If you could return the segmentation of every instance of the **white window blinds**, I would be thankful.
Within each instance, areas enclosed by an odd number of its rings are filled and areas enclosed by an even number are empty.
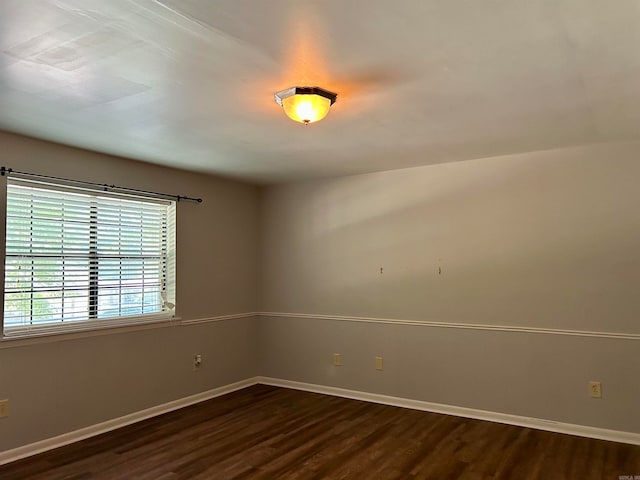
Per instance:
[[[91,191],[9,177],[7,188],[6,241],[4,311],[4,336],[17,336],[154,321],[170,318],[175,293],[175,203],[164,200],[126,196],[107,192]]]

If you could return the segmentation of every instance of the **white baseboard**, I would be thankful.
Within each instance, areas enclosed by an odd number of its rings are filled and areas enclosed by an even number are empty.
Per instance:
[[[578,436],[631,444],[640,445],[640,434],[553,421],[455,406],[358,391],[320,385],[267,377],[257,377],[257,383],[306,391],[347,398],[382,404],[456,416],[530,428]]]
[[[95,436],[104,433],[156,416],[220,396],[256,384],[258,379],[254,377],[231,384],[196,394],[107,421],[47,439],[5,451],[0,453],[0,465],[8,463]]]
[[[201,402],[257,384],[262,384],[330,395],[382,404],[494,422],[585,437],[631,444],[640,445],[640,434],[565,423],[500,413],[415,400],[301,382],[259,376],[250,378],[228,385],[213,389],[84,428],[6,451],[0,453],[0,465],[15,461],[117,429],[146,419]]]

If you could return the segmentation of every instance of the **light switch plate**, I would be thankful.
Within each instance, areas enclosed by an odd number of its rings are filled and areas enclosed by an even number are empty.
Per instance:
[[[376,357],[375,360],[376,370],[383,370],[383,357]]]
[[[3,399],[5,400],[0,400],[0,418],[8,417],[9,415],[9,400],[7,399]]]

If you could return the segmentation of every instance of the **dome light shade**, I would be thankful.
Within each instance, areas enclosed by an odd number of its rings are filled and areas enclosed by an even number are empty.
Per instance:
[[[331,105],[336,102],[337,94],[318,87],[292,87],[285,90],[281,91],[275,93],[275,99],[278,104],[282,106],[287,116],[293,120],[307,125],[320,120],[327,115]]]

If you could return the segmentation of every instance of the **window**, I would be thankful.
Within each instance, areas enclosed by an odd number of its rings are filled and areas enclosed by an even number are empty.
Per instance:
[[[175,203],[155,198],[145,198],[40,182],[11,175],[7,182],[5,279],[4,288],[4,337],[24,336],[164,320],[171,318],[175,288]]]

